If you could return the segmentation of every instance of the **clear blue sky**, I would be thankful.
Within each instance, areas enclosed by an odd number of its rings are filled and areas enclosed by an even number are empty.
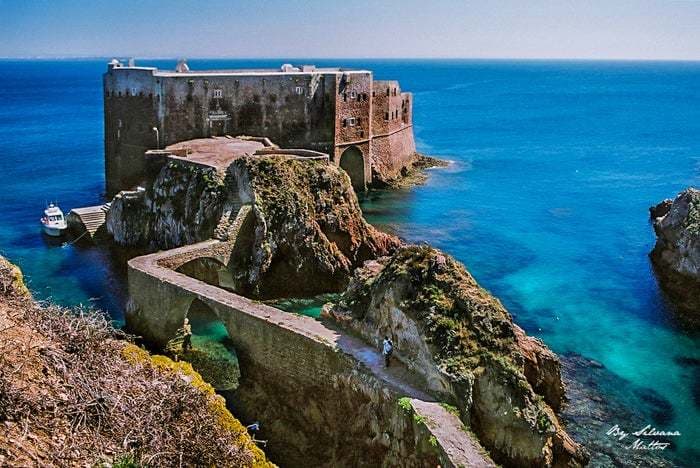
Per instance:
[[[343,1],[321,0],[264,0],[260,1],[186,0],[0,0],[0,57],[46,56],[227,57],[416,57],[662,59],[700,60],[700,0],[481,0],[477,1],[439,0],[347,0]]]

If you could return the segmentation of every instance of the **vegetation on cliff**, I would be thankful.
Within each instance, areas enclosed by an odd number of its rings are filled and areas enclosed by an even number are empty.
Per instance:
[[[226,187],[223,177],[213,168],[191,164],[171,161],[161,171],[153,183],[143,191],[129,192],[122,192],[113,199],[110,211],[107,216],[107,229],[117,244],[122,246],[147,248],[151,250],[168,249],[205,240],[211,237],[222,214],[225,199]]]
[[[393,338],[396,356],[410,368],[422,375],[433,393],[456,404],[465,420],[499,461],[507,465],[526,466],[550,466],[569,463],[574,466],[585,463],[586,455],[563,430],[554,412],[562,404],[563,392],[558,359],[542,342],[526,336],[513,322],[510,315],[497,299],[481,288],[461,264],[443,253],[428,246],[405,246],[389,257],[361,268],[338,304],[328,312],[336,320],[377,343],[386,334]]]
[[[237,159],[228,170],[234,173],[239,185],[252,201],[255,220],[250,242],[243,255],[234,255],[230,266],[246,294],[266,298],[307,296],[344,290],[354,269],[366,260],[389,254],[399,246],[398,239],[378,231],[365,221],[349,179],[343,171],[325,162],[293,159],[276,156]]]
[[[700,324],[700,189],[689,188],[682,192],[673,200],[665,200],[650,209],[653,225],[657,238],[655,246],[650,255],[661,286],[674,302],[682,314],[682,321],[694,325]]]
[[[224,403],[188,364],[174,362],[162,356],[153,356],[125,340],[101,315],[39,304],[33,301],[23,284],[19,270],[0,257],[0,426],[0,466],[97,466],[117,464],[130,466],[271,466],[248,435],[245,428],[227,411]]]

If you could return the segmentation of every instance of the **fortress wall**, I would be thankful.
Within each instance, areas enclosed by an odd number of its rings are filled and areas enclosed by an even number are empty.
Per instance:
[[[345,74],[336,76],[337,93],[335,127],[335,144],[340,145],[368,140],[371,132],[370,111],[371,103],[372,78],[370,73]],[[356,125],[348,124],[348,118],[356,118]]]
[[[412,93],[401,93],[398,81],[375,81],[373,87],[372,131],[371,154],[373,178],[383,181],[391,180],[401,175],[402,169],[410,165],[415,156],[415,143],[412,125]]]
[[[141,182],[144,170],[143,156],[145,151],[156,148],[156,136],[152,128],[157,127],[160,133],[160,148],[184,140],[224,134],[243,134],[268,137],[281,146],[306,148],[333,154],[335,131],[336,74],[332,74],[208,75],[167,75],[155,74],[155,69],[115,68],[104,74],[105,102],[105,147],[107,190],[110,195],[120,190],[131,188]]]
[[[159,125],[158,110],[158,95],[155,86],[155,81],[150,70],[125,70],[118,74],[105,74],[103,79],[104,95],[105,161],[105,172],[108,194],[113,194],[124,188],[130,188],[141,182],[145,173],[144,151],[157,147],[156,135],[152,128]]]
[[[373,173],[373,177],[383,181],[389,180],[400,176],[402,169],[409,166],[415,158],[416,151],[412,125],[408,126],[386,136],[376,137],[372,139],[371,147],[372,151]]]
[[[334,138],[335,92],[335,74],[310,74],[244,75],[170,76],[162,77],[166,102],[165,137],[166,145],[189,139],[221,134],[245,134],[255,136],[266,136],[282,146],[307,148],[327,152],[332,148]],[[225,112],[230,120],[209,124],[210,113]]]

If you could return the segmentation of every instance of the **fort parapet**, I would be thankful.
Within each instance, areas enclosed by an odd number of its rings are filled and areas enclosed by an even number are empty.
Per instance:
[[[106,186],[108,195],[134,187],[143,181],[146,168],[144,154],[147,150],[160,149],[180,141],[214,136],[233,135],[265,136],[285,147],[302,148],[329,154],[332,161],[347,171],[356,189],[363,190],[372,182],[390,180],[399,176],[403,168],[411,164],[416,152],[412,126],[412,94],[401,91],[397,81],[375,81],[371,71],[284,65],[280,69],[192,71],[181,61],[175,71],[135,66],[131,60],[127,66],[113,59],[103,77],[104,93]]]

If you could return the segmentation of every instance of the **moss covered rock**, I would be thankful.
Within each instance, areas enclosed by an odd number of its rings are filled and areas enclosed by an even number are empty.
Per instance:
[[[444,253],[427,246],[404,246],[391,257],[368,263],[360,269],[337,305],[325,311],[330,317],[379,345],[384,335],[392,337],[396,357],[424,379],[426,387],[437,397],[451,402],[459,408],[464,421],[471,426],[498,461],[510,466],[531,466],[580,465],[586,462],[586,454],[564,431],[554,411],[560,407],[564,392],[557,358],[542,342],[526,336],[499,301],[478,285],[462,265]]]
[[[247,241],[232,255],[230,267],[241,291],[249,295],[266,298],[307,296],[344,290],[354,269],[366,260],[389,254],[399,246],[398,239],[378,231],[363,219],[357,198],[347,175],[336,167],[321,161],[309,161],[270,156],[238,159],[229,168],[229,173],[237,182],[242,201],[253,204],[254,222],[247,231]]]

